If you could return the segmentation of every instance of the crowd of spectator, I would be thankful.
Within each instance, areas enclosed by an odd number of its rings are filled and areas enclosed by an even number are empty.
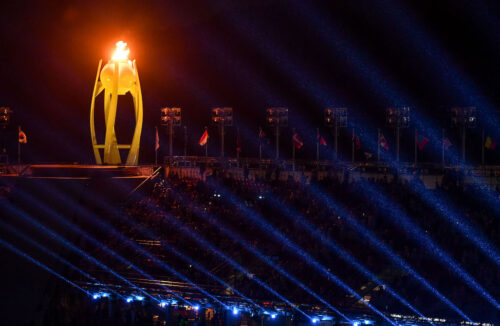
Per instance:
[[[411,181],[397,177],[355,181],[347,175],[339,179],[335,173],[321,180],[292,179],[280,180],[269,175],[261,179],[236,178],[226,171],[216,171],[205,178],[182,178],[175,175],[157,179],[151,192],[136,197],[125,206],[125,220],[115,220],[122,232],[131,238],[160,240],[166,245],[146,248],[197,284],[220,286],[216,281],[180,255],[170,250],[172,246],[232,286],[224,291],[231,295],[236,290],[250,298],[258,300],[281,300],[257,283],[257,279],[263,281],[285,298],[297,304],[320,304],[311,291],[334,306],[345,309],[364,306],[358,297],[338,284],[340,280],[372,305],[385,312],[415,314],[387,291],[388,286],[425,315],[459,318],[455,312],[413,276],[412,272],[395,263],[386,253],[380,251],[367,233],[352,226],[359,223],[423,277],[442,294],[468,315],[479,319],[498,318],[497,309],[456,272],[433,248],[426,246],[423,237],[428,237],[454,260],[494,298],[500,298],[500,270],[492,257],[483,252],[449,220],[449,211],[435,208],[426,197],[446,200],[459,215],[482,234],[493,248],[499,248],[500,224],[492,206],[498,201],[498,192],[465,186],[455,177],[447,175],[435,190],[424,190],[416,174]],[[421,238],[413,236],[419,231],[402,222],[402,217],[387,207],[398,207],[421,231]],[[378,278],[378,282],[349,263],[346,255],[353,257]],[[326,245],[325,239],[332,240],[344,250],[343,255]],[[159,265],[148,259],[149,268],[157,274],[166,273]],[[284,270],[294,276],[293,280],[277,269]],[[485,200],[484,190],[495,202]],[[142,232],[144,227],[153,233]]]

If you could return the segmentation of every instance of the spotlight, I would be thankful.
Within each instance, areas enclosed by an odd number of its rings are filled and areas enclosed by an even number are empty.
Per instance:
[[[226,107],[220,107],[218,108],[213,108],[212,111],[212,122],[216,125],[218,125],[220,129],[221,143],[221,157],[224,157],[224,134],[225,136],[224,127],[227,126],[232,126],[233,124],[233,112],[232,108]]]
[[[270,315],[272,319],[275,319],[277,315],[276,313],[273,313]]]
[[[132,297],[128,297],[127,299],[126,297],[126,302],[129,303],[133,301],[133,298]]]
[[[95,300],[96,300],[101,296],[99,294],[95,294],[91,297]]]
[[[359,326],[360,324],[360,323],[356,321],[357,322],[353,322],[353,326]]]
[[[363,322],[365,325],[369,325],[373,324],[373,321],[368,320],[364,320]]]
[[[232,315],[237,315],[239,312],[238,308],[234,307],[233,308],[232,313],[234,314]]]
[[[142,301],[144,300],[144,296],[136,296],[135,298],[137,299],[135,300]]]
[[[318,323],[319,321],[319,319],[315,317],[313,318],[312,319],[312,323]],[[354,326],[358,326],[360,325],[356,325]]]
[[[104,297],[108,297],[111,295],[108,293],[102,293],[101,296]]]
[[[161,301],[160,303],[160,307],[165,308],[167,305],[168,307],[168,302],[166,301]]]
[[[196,311],[198,311],[200,307],[201,306],[197,305],[192,308]]]

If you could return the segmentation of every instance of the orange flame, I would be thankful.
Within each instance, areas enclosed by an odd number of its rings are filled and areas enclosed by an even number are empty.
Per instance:
[[[128,55],[130,51],[130,50],[126,48],[128,44],[122,41],[120,41],[116,43],[116,49],[112,56],[112,60],[126,60],[128,59]]]

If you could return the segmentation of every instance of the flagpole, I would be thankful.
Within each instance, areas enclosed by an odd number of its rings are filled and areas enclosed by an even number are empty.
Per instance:
[[[170,119],[169,124],[169,155],[171,159],[173,155],[173,121],[174,120]]]
[[[240,146],[239,141],[240,143],[239,136],[239,128],[237,128],[237,146],[236,155],[238,162],[239,160],[239,154],[241,144]]]
[[[352,131],[352,135],[351,158],[351,162],[354,163],[355,157],[355,130],[353,126]]]
[[[418,158],[418,153],[417,146],[418,136],[417,132],[418,132],[416,128],[415,129],[415,133],[414,150],[414,164],[416,167],[418,160],[417,162]]]
[[[292,170],[295,171],[295,146],[292,138]],[[293,135],[292,137],[296,136],[295,135],[295,129],[293,129]]]
[[[316,139],[317,137],[316,148],[316,161],[319,162],[319,143],[320,139],[319,128],[317,128],[317,135]]]
[[[336,116],[335,121],[334,131],[335,153],[335,159],[337,162],[338,158],[338,119]]]
[[[158,157],[157,139],[156,137],[158,136],[158,128],[159,127],[155,126],[155,141],[154,145],[155,151],[155,166],[157,166],[157,155]],[[171,157],[171,152],[170,154],[170,159]],[[171,146],[171,143],[170,144]]]
[[[208,136],[205,144],[205,157],[207,158],[208,156]],[[207,126],[205,126],[205,132],[207,132]]]
[[[184,157],[188,156],[187,155],[187,126],[184,126]]]
[[[21,163],[21,142],[19,140],[19,135],[21,131],[21,127],[19,125],[18,127],[18,165],[22,164]]]
[[[221,120],[220,126],[221,140],[221,153],[220,155],[223,159],[224,157],[224,138],[225,134],[224,127],[224,120]]]
[[[484,167],[485,163],[485,132],[483,127],[482,132],[482,138],[481,149],[482,147],[481,156],[481,163]]]
[[[396,127],[396,144],[397,150],[396,148],[397,153],[396,158],[397,163],[399,163],[400,159],[400,129],[399,124]],[[399,123],[399,121],[397,122]]]
[[[280,159],[279,158],[279,126],[280,125],[276,124],[276,160]]]
[[[378,133],[377,150],[377,163],[381,162],[380,161],[380,141],[381,135],[380,137],[381,133],[380,128],[378,128]]]
[[[443,167],[445,166],[445,147],[444,143],[445,135],[445,131],[443,127],[442,130],[442,161],[441,159]]]
[[[261,135],[262,133],[262,129],[263,128],[259,127],[259,136],[258,134],[259,142],[259,165],[262,160],[262,139]]]
[[[463,126],[462,127],[462,163],[465,164],[465,153],[466,135],[466,129],[465,125]]]

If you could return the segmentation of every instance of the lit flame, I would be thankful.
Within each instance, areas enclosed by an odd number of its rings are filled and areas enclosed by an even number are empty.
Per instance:
[[[126,60],[128,59],[128,55],[130,51],[129,49],[126,49],[127,45],[128,44],[122,41],[120,41],[116,43],[116,49],[114,53],[113,52],[112,60]]]

